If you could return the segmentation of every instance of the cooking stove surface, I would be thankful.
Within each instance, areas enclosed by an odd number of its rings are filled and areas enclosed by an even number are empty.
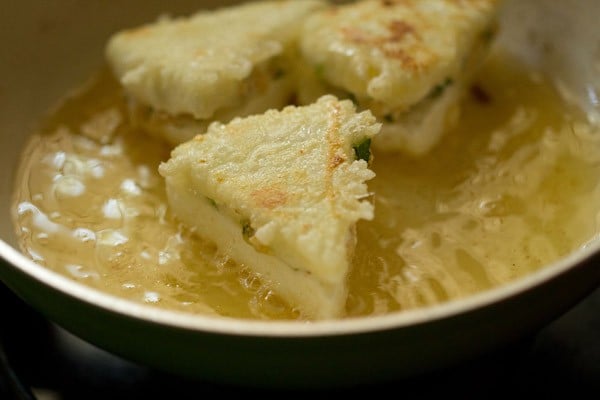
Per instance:
[[[220,395],[269,395],[286,396],[298,393],[226,386],[184,379],[124,360],[82,341],[49,322],[18,299],[0,284],[0,297],[3,313],[0,328],[1,343],[4,351],[0,351],[0,399],[72,400],[89,399],[169,399]],[[534,336],[465,364],[408,380],[401,380],[374,385],[316,391],[302,392],[306,396],[329,394],[365,395],[370,397],[392,393],[423,398],[454,395],[458,398],[494,398],[530,395],[534,396],[580,398],[600,390],[600,288],[582,302]]]

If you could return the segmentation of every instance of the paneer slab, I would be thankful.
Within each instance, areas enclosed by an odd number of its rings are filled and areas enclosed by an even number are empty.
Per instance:
[[[364,109],[370,109],[383,124],[381,133],[374,141],[374,146],[381,151],[402,151],[416,155],[424,154],[438,142],[457,110],[458,101],[473,73],[486,55],[495,29],[498,0],[362,0],[323,10],[311,15],[305,23],[301,39],[301,51],[317,79],[323,83],[322,90],[353,99]]]
[[[297,59],[297,39],[303,20],[311,13],[326,6],[324,2],[317,0],[255,1],[198,13],[188,17],[164,18],[154,23],[119,32],[110,39],[106,49],[106,57],[109,65],[124,88],[130,100],[132,122],[149,132],[161,136],[176,146],[202,131],[214,120],[226,122],[234,117],[261,113],[271,108],[280,108],[287,105],[294,91],[295,83],[293,70]]]
[[[355,225],[361,219],[372,219],[373,211],[366,182],[375,176],[369,168],[371,139],[379,132],[380,125],[369,111],[357,112],[352,102],[327,95],[310,105],[299,107],[289,106],[280,111],[272,110],[260,115],[234,119],[229,124],[213,123],[207,132],[175,148],[170,159],[159,167],[160,174],[165,177],[169,204],[176,216],[202,237],[212,241],[234,260],[255,272],[261,280],[307,318],[314,319],[336,318],[344,315],[347,292],[347,278],[355,245]]]

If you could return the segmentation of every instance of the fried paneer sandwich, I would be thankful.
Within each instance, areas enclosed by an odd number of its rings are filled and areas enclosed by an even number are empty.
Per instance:
[[[253,2],[197,13],[188,17],[164,18],[154,23],[119,32],[110,38],[106,50],[108,65],[124,88],[129,100],[132,123],[148,132],[162,137],[174,145],[187,141],[200,132],[206,130],[207,125],[214,120],[226,122],[234,117],[261,113],[271,108],[280,108],[288,104],[294,93],[295,81],[293,70],[297,56],[297,39],[303,20],[313,12],[327,6],[321,0],[272,0]]]
[[[301,35],[301,53],[314,75],[323,85],[321,90],[355,100],[360,109],[370,109],[383,124],[381,132],[374,140],[374,148],[383,151],[402,151],[415,155],[424,154],[434,146],[457,114],[458,100],[469,84],[469,80],[487,53],[496,28],[497,0],[363,0],[341,5],[316,12],[307,19]],[[311,93],[301,95],[311,101]],[[304,85],[314,90],[315,85]],[[318,98],[319,91],[313,90]]]
[[[159,167],[160,174],[165,177],[169,205],[177,217],[195,231],[198,236],[213,241],[234,260],[250,269],[267,285],[308,319],[340,318],[344,313],[347,294],[347,278],[355,245],[355,225],[361,219],[372,219],[373,211],[366,182],[375,176],[369,168],[371,139],[379,132],[380,125],[370,111],[357,112],[353,102],[326,95],[313,104],[304,106],[288,106],[281,110],[270,110],[263,114],[235,119],[226,124],[213,123],[206,132],[174,148],[170,159]]]

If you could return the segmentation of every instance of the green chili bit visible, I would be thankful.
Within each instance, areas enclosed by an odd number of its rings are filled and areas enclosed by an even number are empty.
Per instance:
[[[283,78],[281,77],[285,76],[286,72],[283,68],[277,68],[277,69],[273,71],[273,79],[277,80],[278,79]]]
[[[372,139],[368,138],[361,142],[356,145],[353,146],[357,160],[363,160],[367,162],[369,162],[371,158],[371,152],[370,150],[371,140]]]
[[[428,96],[428,98],[433,99],[438,97],[442,95],[446,88],[450,86],[453,82],[453,78],[445,78],[447,79],[443,82],[435,86],[432,90]]]
[[[244,239],[248,240],[250,238],[255,234],[255,230],[252,227],[249,220],[244,220],[242,223],[242,231]]]
[[[497,27],[494,26],[482,32],[482,35],[483,41],[487,43],[492,41],[495,37],[497,32]]]
[[[318,79],[319,78],[320,80],[324,80],[325,76],[324,74],[325,72],[325,66],[322,64],[317,64],[315,67],[315,73]]]
[[[206,198],[207,200],[214,208],[218,208],[216,201],[214,199],[207,197]]]

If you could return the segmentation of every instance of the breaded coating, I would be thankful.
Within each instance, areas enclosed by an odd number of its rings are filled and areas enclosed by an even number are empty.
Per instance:
[[[424,153],[434,145],[445,125],[445,118],[459,98],[465,84],[485,55],[496,27],[498,0],[363,0],[319,11],[308,18],[304,26],[301,41],[302,55],[311,66],[315,76],[325,84],[322,90],[352,98],[363,108],[369,108],[384,124],[384,128],[373,144],[386,151],[403,150],[416,154]]]
[[[280,108],[287,104],[293,92],[294,79],[291,72],[296,55],[296,42],[304,17],[326,5],[321,0],[284,0],[251,2],[210,11],[202,11],[188,17],[164,18],[154,23],[116,33],[109,41],[106,50],[107,61],[132,101],[134,121],[145,127],[153,128],[175,144],[189,139],[206,127],[207,123],[215,119],[225,122],[233,117],[263,112],[270,108]]]
[[[301,107],[289,106],[280,111],[272,110],[260,115],[235,119],[227,124],[214,123],[206,133],[174,149],[169,161],[160,165],[159,172],[165,177],[169,204],[177,216],[201,236],[214,242],[234,260],[250,268],[268,285],[306,317],[316,319],[341,317],[344,313],[347,290],[346,282],[355,243],[355,225],[359,219],[372,219],[373,211],[366,182],[375,176],[369,168],[371,138],[379,131],[380,125],[369,111],[357,113],[352,102],[326,95],[313,104]]]

